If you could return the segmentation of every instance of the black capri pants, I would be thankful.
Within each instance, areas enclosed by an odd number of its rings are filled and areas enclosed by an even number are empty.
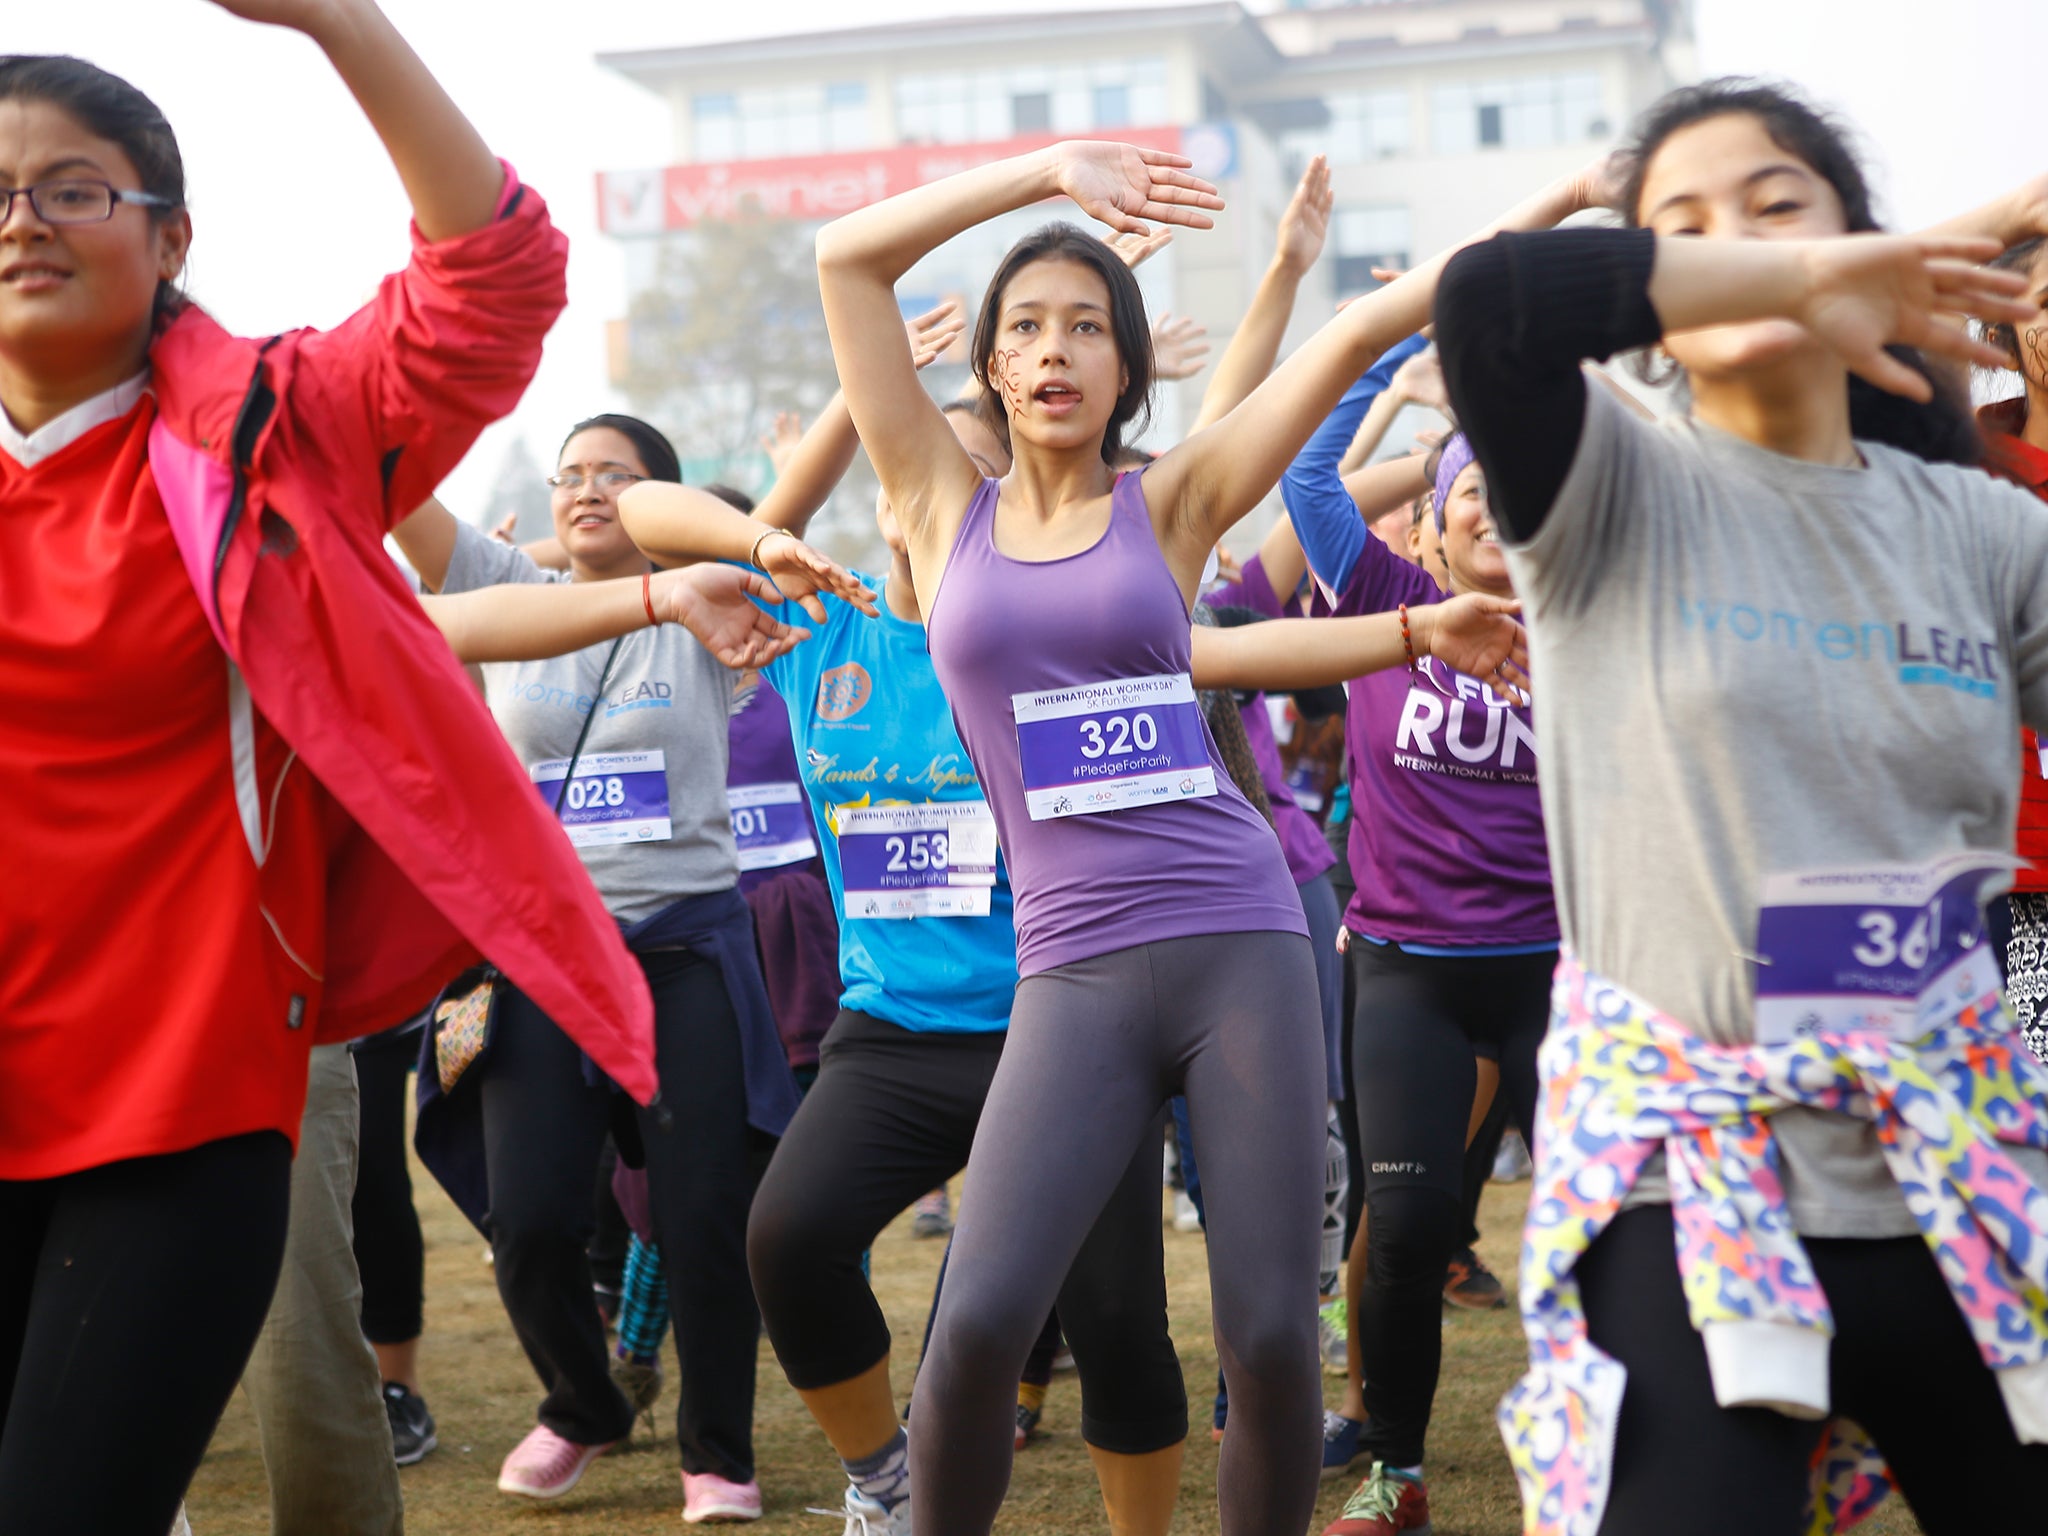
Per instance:
[[[911,1031],[864,1013],[843,1010],[820,1046],[820,1074],[783,1137],[755,1199],[748,1226],[748,1259],[766,1328],[791,1385],[807,1391],[855,1378],[888,1356],[892,1336],[860,1263],[882,1229],[916,1199],[965,1167],[1005,1039],[1003,1032],[945,1033]],[[1139,1146],[1059,1290],[1058,1311],[1082,1374],[1082,1434],[1089,1445],[1115,1454],[1145,1454],[1179,1443],[1188,1433],[1184,1382],[1167,1326],[1158,1159],[1163,1120]]]

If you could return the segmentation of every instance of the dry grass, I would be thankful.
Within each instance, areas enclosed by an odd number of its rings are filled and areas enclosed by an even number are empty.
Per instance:
[[[438,1419],[441,1449],[401,1475],[412,1536],[630,1536],[680,1532],[680,1493],[673,1445],[637,1435],[631,1452],[600,1460],[573,1494],[553,1507],[518,1504],[494,1490],[498,1463],[530,1426],[540,1392],[505,1320],[481,1242],[428,1177],[414,1168],[427,1244],[428,1324],[423,1365],[429,1401]],[[1515,1489],[1492,1420],[1493,1406],[1522,1367],[1522,1340],[1512,1313],[1446,1313],[1444,1373],[1431,1437],[1430,1484],[1437,1536],[1512,1536],[1520,1529]],[[804,1510],[837,1505],[843,1485],[830,1449],[786,1384],[764,1342],[759,1375],[757,1454],[767,1513],[758,1531],[837,1536],[837,1526]],[[1024,1536],[1106,1530],[1089,1463],[1077,1431],[1078,1391],[1071,1377],[1058,1377],[1048,1398],[1044,1438],[1020,1455],[999,1531]],[[1167,1231],[1165,1239],[1173,1328],[1185,1366],[1196,1427],[1189,1446],[1176,1532],[1214,1533],[1216,1453],[1206,1431],[1216,1366],[1208,1319],[1204,1238]],[[237,1396],[193,1485],[189,1505],[196,1536],[264,1536],[268,1529],[264,1476],[251,1414]],[[942,1245],[912,1240],[905,1219],[887,1231],[874,1252],[875,1286],[899,1339],[896,1375],[899,1401],[905,1393]],[[1488,1190],[1481,1252],[1503,1278],[1511,1276],[1524,1185]],[[1871,1536],[1914,1536],[1918,1526],[1895,1505],[1863,1529]],[[1335,1517],[1352,1483],[1328,1484],[1318,1506],[1317,1529]]]

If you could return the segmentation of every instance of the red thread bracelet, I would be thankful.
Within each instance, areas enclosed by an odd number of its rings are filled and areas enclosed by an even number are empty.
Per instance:
[[[1417,659],[1413,648],[1409,617],[1408,606],[1403,603],[1398,605],[1399,620],[1407,667],[1412,676],[1418,675]]]
[[[651,600],[651,572],[644,572],[642,578],[642,590],[643,604],[651,627],[659,627],[662,622],[658,616]]]

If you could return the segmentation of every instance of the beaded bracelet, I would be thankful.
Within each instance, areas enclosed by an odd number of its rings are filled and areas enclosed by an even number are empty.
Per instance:
[[[1419,676],[1417,658],[1413,647],[1410,626],[1408,605],[1403,603],[1398,605],[1399,620],[1407,667],[1412,676]]]

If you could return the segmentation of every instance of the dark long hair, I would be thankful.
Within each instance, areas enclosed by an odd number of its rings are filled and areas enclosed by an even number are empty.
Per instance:
[[[1007,406],[989,374],[989,362],[994,352],[1003,301],[1010,283],[1024,267],[1041,260],[1066,260],[1085,266],[1101,277],[1109,294],[1111,329],[1127,379],[1106,427],[1100,451],[1105,464],[1116,464],[1128,428],[1141,432],[1149,420],[1154,368],[1150,331],[1141,291],[1128,265],[1105,243],[1068,222],[1051,222],[1018,241],[1006,254],[989,283],[976,321],[971,368],[983,390],[979,415],[1007,449],[1011,447]]]
[[[639,418],[615,413],[604,413],[582,420],[573,426],[565,437],[562,448],[578,434],[590,429],[609,429],[620,433],[632,443],[650,480],[680,484],[682,481],[679,459],[669,440],[655,428]]]
[[[1990,264],[1994,269],[2017,272],[2031,277],[2048,241],[2048,237],[2034,236],[2011,247]],[[2001,349],[2007,356],[2013,368],[2025,376],[2019,336],[2016,326],[2009,322],[1990,322],[1979,325],[1980,334],[1986,342]],[[2028,396],[2022,392],[2023,409]]]
[[[1752,117],[1776,146],[1808,166],[1837,192],[1849,233],[1880,232],[1871,190],[1846,127],[1803,99],[1795,89],[1782,83],[1738,77],[1724,77],[1673,90],[1647,110],[1624,153],[1627,170],[1621,209],[1627,223],[1637,226],[1645,177],[1656,152],[1678,131],[1713,118],[1736,115]],[[1894,345],[1886,351],[1928,379],[1934,396],[1926,405],[1886,391],[1853,374],[1848,378],[1851,435],[1895,446],[1926,460],[1976,465],[1982,458],[1982,443],[1969,407],[1966,381],[1946,369],[1932,366],[1915,348]]]
[[[180,149],[170,125],[153,101],[127,81],[79,58],[60,55],[0,55],[0,101],[42,102],[62,110],[97,137],[117,144],[134,166],[144,191],[167,200],[168,206],[147,209],[151,223],[161,224],[185,209],[186,185]],[[168,280],[159,280],[154,307],[159,318],[175,313],[185,301],[178,287]]]

